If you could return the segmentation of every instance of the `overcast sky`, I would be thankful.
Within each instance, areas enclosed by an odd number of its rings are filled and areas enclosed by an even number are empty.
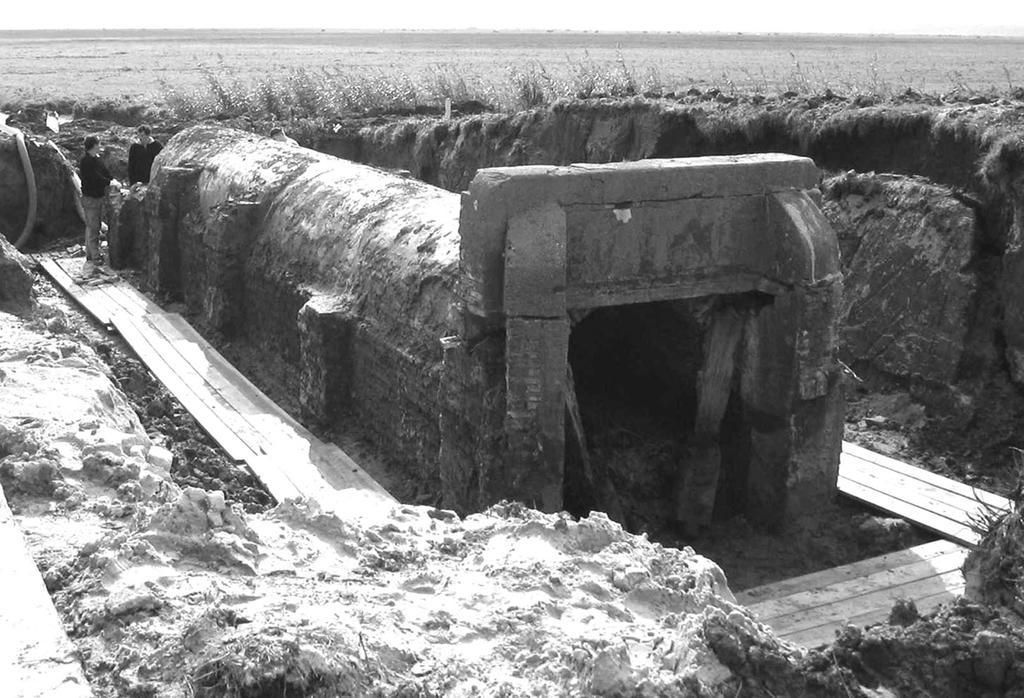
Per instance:
[[[43,0],[39,2],[10,1],[0,8],[0,29],[199,28],[463,29],[562,29],[617,31],[764,32],[975,34],[1024,34],[1024,3],[1017,0],[933,0],[908,2],[904,0],[850,0],[843,2],[800,0],[625,0],[621,2],[560,2],[552,0],[293,0],[229,2],[214,0],[98,0]]]

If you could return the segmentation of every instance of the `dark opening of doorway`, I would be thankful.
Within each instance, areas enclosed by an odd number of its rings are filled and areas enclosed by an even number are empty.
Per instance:
[[[748,317],[770,301],[770,296],[751,293],[598,308],[584,315],[577,312],[569,343],[569,360],[582,426],[582,441],[576,431],[570,414],[566,418],[566,443],[565,506],[572,514],[583,515],[592,510],[614,511],[607,501],[610,492],[618,500],[626,526],[635,531],[660,532],[678,525],[679,488],[684,487],[684,473],[689,464],[699,401],[700,372],[707,362],[707,333],[714,314],[731,307]],[[750,430],[740,392],[743,346],[741,339],[735,347],[734,367],[727,386],[728,400],[722,419],[718,444],[722,458],[714,490],[714,519],[728,518],[744,511],[750,454]],[[602,487],[601,481],[610,482],[611,487]]]

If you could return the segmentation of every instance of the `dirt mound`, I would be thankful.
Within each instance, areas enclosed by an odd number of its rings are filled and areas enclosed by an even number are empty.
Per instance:
[[[19,418],[3,418],[3,483],[56,604],[85,661],[86,671],[98,695],[257,695],[268,689],[292,695],[335,694],[365,695],[594,694],[705,692],[736,682],[707,646],[702,629],[709,618],[744,628],[776,651],[790,653],[735,605],[720,568],[689,550],[667,549],[630,534],[600,514],[578,521],[509,504],[460,520],[453,512],[421,506],[366,510],[356,494],[338,493],[345,520],[323,512],[315,502],[285,502],[269,513],[250,515],[222,492],[174,485],[167,470],[172,456],[150,438],[96,353],[68,336],[56,342],[33,331],[28,322],[1,315],[10,348],[3,356],[3,398]]]
[[[30,272],[28,259],[21,255],[4,236],[0,234],[0,309],[12,310],[25,307],[30,301],[32,289],[32,277]]]
[[[1021,496],[1023,481],[1019,479],[1014,493],[1015,503],[1012,511],[1008,513],[990,512],[985,518],[986,531],[977,548],[970,553],[965,564],[965,574],[968,584],[967,594],[975,600],[1014,609],[1024,619],[1024,518],[1021,514]],[[1015,451],[1017,469],[1024,464],[1024,453]],[[1024,471],[1018,470],[1018,479]]]
[[[36,221],[32,233],[31,246],[74,234],[83,229],[76,205],[76,176],[67,158],[52,142],[40,137],[26,137],[26,145],[34,176],[38,199]],[[0,131],[0,193],[0,234],[13,241],[20,235],[25,226],[29,203],[26,180],[14,136]]]

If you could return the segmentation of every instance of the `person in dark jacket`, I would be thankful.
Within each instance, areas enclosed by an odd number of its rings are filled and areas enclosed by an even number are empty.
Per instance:
[[[138,141],[130,146],[128,156],[129,184],[133,185],[137,183],[149,184],[151,169],[155,158],[162,149],[162,145],[151,136],[150,126],[142,124],[137,128]]]
[[[86,261],[96,265],[102,265],[102,258],[99,245],[99,234],[101,226],[103,206],[107,188],[111,183],[118,183],[113,178],[100,158],[100,145],[98,137],[90,135],[84,140],[85,154],[79,164],[82,193],[82,203],[85,215],[85,239]]]

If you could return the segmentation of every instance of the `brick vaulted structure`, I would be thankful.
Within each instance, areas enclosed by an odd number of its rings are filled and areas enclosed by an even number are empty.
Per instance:
[[[378,444],[380,453],[411,475],[439,483],[445,504],[468,511],[508,497],[548,510],[602,509],[636,527],[707,524],[713,516],[742,513],[771,526],[834,493],[842,431],[842,397],[834,351],[841,277],[835,236],[811,198],[820,173],[807,158],[771,154],[560,167],[532,166],[481,170],[461,196],[389,173],[226,128],[199,125],[174,136],[157,161],[132,251],[153,287],[181,295],[200,324],[250,343],[294,370],[297,397],[309,417],[330,423],[345,414]]]

